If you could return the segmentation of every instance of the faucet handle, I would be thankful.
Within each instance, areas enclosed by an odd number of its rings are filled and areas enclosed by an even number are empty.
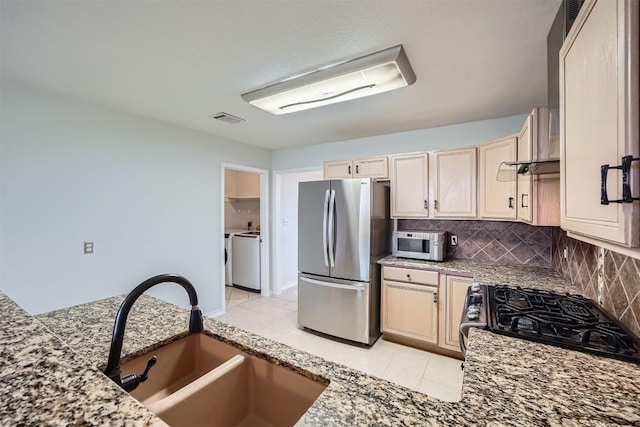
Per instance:
[[[135,374],[131,374],[124,377],[121,380],[122,387],[128,392],[130,392],[137,388],[140,383],[145,382],[148,378],[148,374],[150,370],[157,362],[157,356],[152,356],[148,361],[145,369],[143,373],[139,375]]]

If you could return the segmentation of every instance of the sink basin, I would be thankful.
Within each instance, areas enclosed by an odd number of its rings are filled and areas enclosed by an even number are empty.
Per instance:
[[[242,351],[205,334],[193,334],[122,364],[123,374],[142,371],[151,356],[156,355],[158,359],[147,380],[130,394],[171,426],[189,426],[200,425],[223,426],[293,426],[325,389],[327,385],[315,381],[293,371]]]

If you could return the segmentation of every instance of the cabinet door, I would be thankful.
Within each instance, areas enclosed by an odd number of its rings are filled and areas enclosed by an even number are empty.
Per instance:
[[[533,222],[533,211],[532,206],[533,200],[533,176],[529,175],[523,175],[519,174],[517,181],[517,216],[518,220],[529,223]],[[531,161],[532,157],[532,135],[533,131],[532,120],[532,116],[529,115],[518,137],[517,148],[517,154],[518,162],[524,162]]]
[[[237,190],[236,195],[237,198],[260,198],[260,175],[256,173],[247,172],[241,171],[236,171]]]
[[[438,337],[438,307],[437,303],[438,291],[437,286],[419,285],[390,281],[383,281],[382,310],[382,327],[383,331],[419,340],[428,343],[437,343]]]
[[[225,169],[225,198],[237,198],[237,170]]]
[[[384,179],[389,178],[388,167],[388,157],[379,157],[377,158],[357,159],[353,161],[354,167],[354,177],[359,178],[373,178]]]
[[[472,278],[447,275],[442,275],[440,292],[443,303],[440,309],[440,347],[460,352],[459,333],[459,328],[466,294],[469,286],[473,280]]]
[[[428,154],[424,153],[420,154],[396,156],[391,157],[391,213],[392,217],[424,218],[428,216]]]
[[[561,188],[561,225],[565,230],[632,247],[639,246],[640,215],[638,202],[606,205],[601,204],[601,165],[621,165],[621,156],[630,155],[637,158],[639,153],[638,140],[638,51],[638,2],[629,0],[599,0],[585,3],[560,52]],[[606,188],[608,197],[611,201],[622,197],[622,177],[619,170],[613,169],[608,172]],[[631,169],[632,194],[638,198],[638,166],[636,161]]]
[[[433,217],[442,218],[459,217],[477,217],[477,168],[476,147],[462,149],[442,151],[432,153],[433,176],[432,180],[433,190]]]
[[[352,171],[353,165],[351,160],[342,160],[338,161],[334,161],[324,162],[324,180],[339,179],[348,179],[353,178]]]
[[[479,146],[479,170],[480,218],[505,219],[515,220],[517,212],[516,207],[516,194],[517,188],[515,176],[516,167],[512,167],[514,180],[505,182],[497,180],[498,171],[502,162],[515,162],[517,159],[516,153],[517,143],[517,138],[513,136]]]

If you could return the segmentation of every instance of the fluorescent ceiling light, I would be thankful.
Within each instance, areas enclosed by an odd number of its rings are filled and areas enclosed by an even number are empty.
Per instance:
[[[252,105],[274,114],[285,114],[372,95],[411,85],[417,80],[410,65],[402,46],[398,45],[394,47],[352,60],[327,66],[312,72],[296,76],[261,89],[240,95],[243,99]]]

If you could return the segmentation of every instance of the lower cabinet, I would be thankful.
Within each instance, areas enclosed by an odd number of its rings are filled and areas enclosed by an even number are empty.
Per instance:
[[[459,330],[461,318],[467,290],[473,281],[471,277],[465,277],[450,275],[441,275],[440,286],[440,292],[442,304],[440,310],[439,346],[456,352],[460,352]]]
[[[473,279],[466,277],[441,274],[435,271],[409,269],[384,266],[383,271],[381,311],[382,315],[382,331],[390,338],[408,338],[411,344],[426,344],[429,348],[437,351],[437,348],[445,349],[447,354],[455,353],[460,355],[459,338],[459,328],[466,292]]]
[[[383,297],[382,328],[384,332],[388,332],[429,343],[437,344],[438,339],[438,309],[437,305],[438,287],[424,284],[413,284],[384,280],[383,285]]]

